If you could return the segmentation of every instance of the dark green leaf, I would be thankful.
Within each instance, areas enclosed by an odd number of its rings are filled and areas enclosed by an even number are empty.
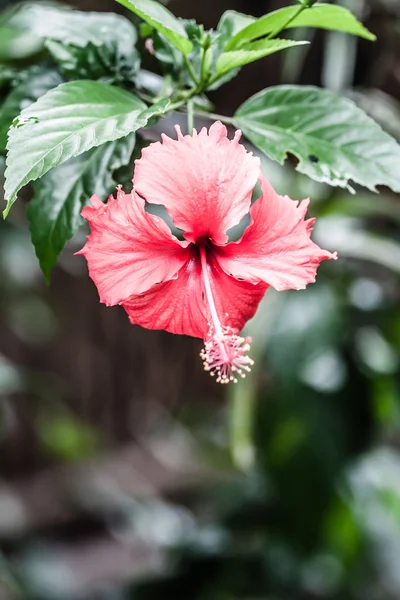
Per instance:
[[[321,3],[303,11],[297,16],[285,27],[285,25],[298,11],[298,6],[292,6],[280,9],[264,16],[254,21],[238,32],[231,38],[226,47],[226,50],[231,50],[239,48],[243,45],[251,41],[271,33],[282,28],[305,27],[312,27],[345,32],[372,40],[376,39],[375,35],[368,31],[356,18],[352,13],[343,7]]]
[[[183,63],[183,58],[181,53],[177,50],[175,46],[168,41],[167,38],[156,30],[152,31],[153,48],[156,58],[162,63],[168,66],[168,71],[180,73]]]
[[[175,45],[168,40],[166,36],[145,23],[141,28],[141,32],[145,38],[150,38],[152,42],[152,52],[160,63],[162,63],[162,70],[167,79],[172,78],[173,81],[178,81],[180,85],[185,84],[189,86],[193,85],[193,80],[192,76],[188,70],[181,52],[177,49]],[[205,39],[204,28],[192,20],[181,19],[180,21],[186,32],[189,40],[192,44],[192,50],[190,54],[190,62],[193,70],[199,79],[202,62],[202,58],[203,52],[202,45]]]
[[[255,61],[269,55],[294,46],[308,44],[308,41],[296,41],[281,39],[274,39],[272,40],[261,40],[247,44],[236,50],[222,53],[218,59],[216,65],[217,73],[221,75],[233,69]]]
[[[101,78],[106,78],[109,74],[112,67],[109,63],[107,53],[105,52],[106,61],[102,61],[102,52],[106,48],[103,46],[96,46],[89,42],[85,48],[79,47],[62,42],[52,40],[48,40],[46,46],[54,61],[58,66],[66,79],[87,79],[98,80]]]
[[[114,47],[103,45],[96,45],[90,42],[83,48],[79,47],[63,42],[48,40],[46,46],[53,59],[57,64],[66,79],[85,79],[100,80],[107,83],[113,83],[125,81],[134,81],[140,65],[140,58],[138,52],[133,48],[129,56],[118,56],[115,51]]]
[[[109,142],[82,154],[78,157],[71,159],[52,170],[34,184],[35,194],[33,200],[29,203],[27,211],[33,244],[43,272],[47,281],[49,281],[51,271],[56,262],[58,255],[66,243],[77,231],[81,223],[80,211],[93,194],[97,194],[101,199],[105,199],[116,188],[116,183],[113,178],[113,172],[129,162],[135,143],[135,133],[116,141]]]
[[[193,46],[188,37],[184,27],[179,19],[176,18],[171,12],[158,2],[154,0],[116,0],[121,4],[136,14],[147,23],[162,34],[179,50],[186,55],[192,50]]]
[[[27,71],[19,82],[12,90],[5,99],[0,109],[0,151],[4,151],[7,143],[7,133],[14,119],[19,115],[21,111],[47,92],[61,83],[60,75],[55,71],[50,71],[35,67]]]
[[[206,34],[204,30],[204,26],[199,24],[193,19],[179,19],[183,25],[189,39],[193,44],[197,44],[201,45],[203,43]]]
[[[69,159],[103,143],[121,138],[145,126],[151,117],[162,114],[168,105],[168,101],[162,101],[148,108],[139,98],[119,88],[98,82],[78,81],[63,84],[52,90],[22,112],[14,122],[9,135],[5,190],[5,198],[8,202],[4,213],[6,217],[22,186],[41,177],[48,171]]]
[[[0,88],[3,88],[10,84],[14,80],[18,78],[19,73],[17,69],[1,64],[0,65]]]
[[[245,136],[270,157],[283,164],[289,152],[299,159],[297,169],[311,178],[334,186],[349,187],[349,179],[376,192],[376,185],[385,185],[396,191],[400,191],[400,147],[395,140],[351,101],[326,90],[313,87],[279,86],[264,90],[247,100],[237,111],[234,118],[235,125],[241,128]]]

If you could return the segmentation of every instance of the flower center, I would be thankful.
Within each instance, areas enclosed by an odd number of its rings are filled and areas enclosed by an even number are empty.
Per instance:
[[[203,359],[204,370],[209,371],[212,376],[217,376],[216,382],[226,384],[232,381],[236,383],[238,376],[244,378],[250,370],[254,362],[247,354],[250,349],[251,338],[238,336],[236,330],[226,325],[222,325],[216,308],[212,291],[205,247],[200,245],[200,254],[202,273],[205,293],[210,311],[211,319],[209,323],[209,330],[202,350],[199,356]],[[226,312],[225,317],[229,316]]]

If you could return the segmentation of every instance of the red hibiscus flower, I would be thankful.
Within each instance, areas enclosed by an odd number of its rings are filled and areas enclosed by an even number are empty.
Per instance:
[[[82,216],[90,222],[91,232],[84,248],[80,252],[87,258],[90,275],[97,287],[101,301],[108,305],[122,304],[133,324],[203,338],[206,344],[201,354],[206,369],[217,376],[217,381],[227,383],[248,372],[253,362],[247,355],[250,339],[238,335],[243,326],[255,313],[259,303],[270,285],[278,290],[304,289],[308,283],[314,282],[319,262],[337,256],[320,248],[309,239],[314,219],[304,220],[309,201],[296,202],[278,195],[260,171],[260,162],[239,143],[241,133],[237,131],[232,141],[228,139],[226,129],[219,121],[206,130],[184,137],[177,126],[177,141],[162,135],[162,143],[153,143],[143,151],[142,158],[136,161],[133,190],[129,195],[118,189],[116,199],[111,196],[105,206],[96,195],[91,198],[92,206],[82,209]],[[145,201],[165,206],[176,227],[184,231],[185,241],[179,241],[161,218],[145,212]],[[250,211],[251,222],[238,242],[228,242],[227,231],[241,220]],[[262,195],[250,208],[251,196],[257,180],[261,183]]]

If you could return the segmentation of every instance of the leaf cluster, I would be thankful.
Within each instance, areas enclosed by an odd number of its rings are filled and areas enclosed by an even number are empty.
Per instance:
[[[395,141],[351,101],[325,90],[310,87],[290,86],[270,87],[249,99],[236,111],[233,119],[212,113],[207,94],[235,76],[244,65],[274,53],[309,43],[305,40],[286,37],[292,28],[318,28],[345,32],[371,41],[376,38],[344,7],[316,2],[303,2],[266,14],[258,19],[230,10],[223,14],[215,30],[207,31],[193,20],[178,19],[164,6],[155,0],[118,0],[140,24],[139,33],[129,18],[109,13],[82,12],[54,4],[23,3],[4,14],[0,22],[0,39],[7,39],[7,44],[0,43],[0,84],[5,95],[0,110],[0,150],[7,154],[5,180],[6,218],[23,185],[33,182],[34,197],[28,208],[32,239],[45,276],[48,280],[58,254],[81,225],[80,210],[94,192],[104,200],[116,186],[115,171],[132,163],[136,132],[168,112],[179,110],[187,112],[189,130],[195,113],[240,127],[244,135],[263,153],[282,164],[290,153],[298,159],[297,169],[315,180],[351,189],[350,181],[375,190],[377,185],[386,185],[400,192],[398,165],[400,150]],[[141,58],[155,62],[155,73],[142,68]]]

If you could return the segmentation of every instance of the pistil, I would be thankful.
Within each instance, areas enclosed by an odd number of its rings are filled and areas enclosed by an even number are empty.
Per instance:
[[[204,369],[209,372],[213,376],[217,376],[217,382],[225,384],[238,381],[237,376],[244,378],[249,371],[254,363],[247,353],[250,349],[251,338],[238,336],[236,331],[228,325],[223,325],[217,311],[212,290],[209,272],[209,266],[207,261],[206,248],[200,247],[200,256],[205,295],[207,301],[211,319],[209,323],[209,329],[204,347],[200,354],[203,361]],[[225,312],[225,320],[230,316]]]

